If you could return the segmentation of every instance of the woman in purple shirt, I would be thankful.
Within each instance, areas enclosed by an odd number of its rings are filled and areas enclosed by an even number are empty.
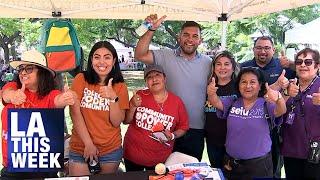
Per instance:
[[[284,117],[285,122],[283,125],[283,141],[281,151],[284,157],[284,164],[286,176],[287,179],[320,179],[320,164],[319,160],[320,146],[320,79],[318,76],[320,59],[319,61],[319,52],[309,48],[307,48],[302,50],[296,55],[295,60],[296,73],[299,78],[291,81],[287,90],[289,96],[290,96],[286,103],[288,111]],[[318,148],[318,154],[312,150],[311,145],[316,151]]]
[[[236,88],[240,95],[239,99],[228,98],[220,99],[217,95],[217,88],[214,78],[208,87],[208,96],[211,104],[218,109],[217,113],[218,117],[225,118],[227,119],[227,134],[225,147],[227,155],[224,172],[228,179],[251,179],[255,177],[272,177],[273,173],[272,171],[271,142],[268,122],[265,117],[266,110],[272,121],[276,123],[275,118],[283,115],[286,111],[285,102],[280,92],[271,89],[266,82],[261,71],[255,68],[243,68],[240,72],[236,82]]]

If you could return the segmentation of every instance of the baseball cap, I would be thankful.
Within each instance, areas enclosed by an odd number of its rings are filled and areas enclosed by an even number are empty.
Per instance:
[[[152,64],[153,65],[149,65],[145,68],[144,73],[144,79],[146,78],[148,74],[152,71],[156,71],[161,73],[164,74],[165,74],[163,69],[160,65]]]

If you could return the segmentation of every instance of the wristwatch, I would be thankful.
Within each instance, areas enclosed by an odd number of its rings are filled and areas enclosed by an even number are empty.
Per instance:
[[[118,102],[119,99],[118,96],[117,97],[113,99],[109,99],[109,102],[112,103]]]

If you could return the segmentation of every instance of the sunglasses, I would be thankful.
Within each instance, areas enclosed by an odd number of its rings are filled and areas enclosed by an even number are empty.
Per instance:
[[[296,61],[295,59],[295,65],[302,65],[303,63],[307,66],[311,66],[313,63],[313,59],[304,59],[306,60],[301,59],[297,59]]]
[[[16,69],[19,74],[23,74],[22,73],[24,70],[27,74],[31,74],[36,67],[33,65],[27,65],[25,66],[21,65],[16,68],[18,69]]]

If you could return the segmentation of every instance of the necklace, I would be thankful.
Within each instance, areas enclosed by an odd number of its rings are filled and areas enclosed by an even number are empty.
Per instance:
[[[168,96],[168,92],[166,90],[163,98],[160,99],[162,100],[157,101],[155,100],[157,105],[160,109],[161,112],[165,111],[164,110],[164,106],[165,100],[166,100]]]
[[[159,107],[161,112],[163,112],[164,108],[163,110],[164,106],[164,103],[157,103],[158,107]]]

